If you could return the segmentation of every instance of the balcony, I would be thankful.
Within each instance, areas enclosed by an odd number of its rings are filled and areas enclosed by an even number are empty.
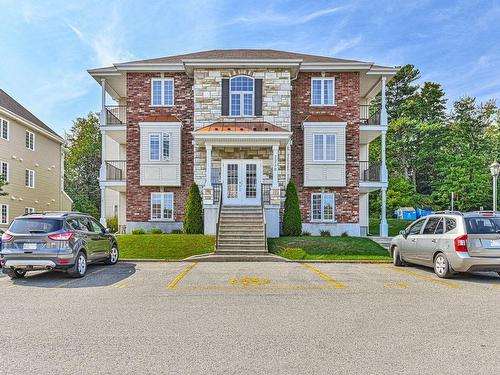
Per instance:
[[[120,105],[116,105],[114,106],[106,106],[106,126],[117,126],[126,125],[126,111],[127,107],[125,106]]]
[[[381,123],[381,114],[380,110],[378,111],[373,111],[373,107],[370,105],[360,105],[360,121],[362,125],[380,125]]]
[[[368,144],[381,135],[381,131],[386,128],[381,125],[381,111],[374,111],[373,106],[367,105],[360,105],[360,144]]]
[[[126,181],[126,160],[106,160],[104,163],[104,179],[101,178],[101,185],[105,186],[118,191],[125,191]]]
[[[359,161],[360,179],[360,192],[363,193],[374,191],[379,189],[382,187],[387,185],[387,183],[382,181],[382,165],[381,161]]]

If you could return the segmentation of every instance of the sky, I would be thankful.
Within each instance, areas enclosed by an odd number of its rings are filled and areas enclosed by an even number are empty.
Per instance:
[[[48,125],[61,134],[69,130],[74,119],[100,109],[100,88],[85,70],[119,62],[158,57],[210,49],[235,48],[265,48],[374,62],[397,67],[411,62],[421,71],[421,81],[434,81],[443,85],[451,108],[453,101],[467,95],[476,97],[479,102],[500,97],[500,1],[401,0],[397,1],[378,0],[280,0],[230,1],[214,0],[142,1],[0,0],[0,87],[26,107]]]

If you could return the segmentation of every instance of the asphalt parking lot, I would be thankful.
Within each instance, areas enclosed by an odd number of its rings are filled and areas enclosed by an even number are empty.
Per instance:
[[[122,262],[115,266],[92,265],[84,279],[68,279],[64,274],[51,272],[33,273],[23,280],[12,281],[0,276],[0,373],[80,373],[152,373],[197,374],[203,373],[316,374],[321,373],[420,374],[424,373],[457,374],[469,372],[489,374],[500,373],[500,277],[492,273],[464,275],[448,280],[440,280],[429,269],[414,267],[396,268],[386,264],[217,263],[144,263]]]

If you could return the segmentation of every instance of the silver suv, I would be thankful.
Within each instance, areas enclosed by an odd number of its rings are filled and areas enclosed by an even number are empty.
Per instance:
[[[83,277],[87,270],[87,263],[100,261],[109,264],[117,263],[119,255],[116,239],[96,220],[92,216],[77,212],[44,212],[46,213],[28,214],[15,218],[6,232],[2,234],[2,245],[0,253],[0,265],[3,271],[12,278],[19,278],[24,277],[27,271],[40,270],[59,270],[66,271],[71,277]]]
[[[402,266],[407,263],[433,267],[436,274],[442,278],[446,278],[457,272],[491,271],[496,272],[500,275],[500,213],[488,212],[484,211],[480,212],[462,213],[454,211],[443,211],[428,216],[415,221],[392,240],[390,248],[394,266]]]

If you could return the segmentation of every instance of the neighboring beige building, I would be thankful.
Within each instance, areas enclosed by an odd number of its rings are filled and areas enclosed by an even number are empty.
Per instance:
[[[59,211],[71,209],[72,201],[64,191],[64,139],[57,134],[0,88],[0,172],[9,183],[3,190],[9,194],[0,198],[0,229],[5,229],[12,219],[27,212]]]

